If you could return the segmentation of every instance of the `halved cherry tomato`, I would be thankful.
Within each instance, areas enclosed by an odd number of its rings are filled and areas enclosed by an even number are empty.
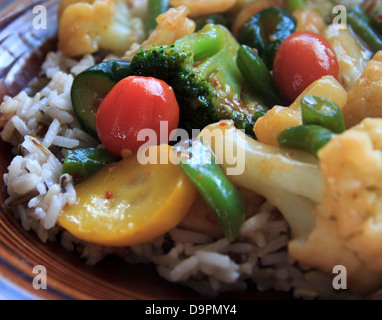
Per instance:
[[[96,116],[96,124],[97,134],[100,140],[109,151],[114,154],[120,156],[123,149],[128,149],[134,152],[138,151],[145,141],[138,141],[138,135],[141,130],[148,129],[152,129],[155,133],[159,145],[161,133],[163,138],[164,133],[160,131],[160,126],[161,122],[167,122],[168,127],[167,138],[170,138],[168,133],[177,128],[179,120],[179,107],[174,93],[172,88],[162,80],[149,77],[133,76],[129,76],[116,84],[101,103]]]
[[[326,75],[333,75],[338,81],[339,71],[339,65],[334,51],[327,40],[320,35],[312,32],[296,32],[286,38],[277,51],[274,62],[273,71],[274,80],[277,86],[282,93],[286,97],[292,102],[312,83],[317,80]]]
[[[173,164],[168,159],[167,164],[140,164],[137,156],[133,155],[120,161],[108,165],[80,184],[76,185],[78,203],[74,205],[66,205],[58,219],[59,225],[81,240],[107,246],[123,246],[134,245],[146,242],[166,233],[176,226],[184,219],[196,197],[197,191],[179,166]],[[171,147],[164,145],[151,147],[147,150],[159,159],[169,155]]]

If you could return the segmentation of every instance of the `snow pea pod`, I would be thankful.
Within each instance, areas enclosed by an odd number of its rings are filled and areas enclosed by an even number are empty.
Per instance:
[[[183,171],[188,177],[202,196],[211,210],[219,224],[227,240],[232,242],[237,237],[241,224],[244,223],[246,207],[244,198],[236,188],[229,180],[221,168],[217,163],[210,149],[200,141],[193,141],[193,144],[188,151],[192,156],[179,164]]]
[[[282,106],[285,102],[284,99],[280,96],[274,84],[273,79],[269,70],[263,61],[255,51],[251,48],[245,45],[241,45],[238,51],[237,56],[237,64],[244,78],[253,91],[261,98],[268,103],[268,107],[272,107],[277,104]]]

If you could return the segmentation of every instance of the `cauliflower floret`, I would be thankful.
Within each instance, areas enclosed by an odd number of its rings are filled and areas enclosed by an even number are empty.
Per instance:
[[[244,173],[240,175],[228,175],[229,179],[237,186],[251,190],[263,196],[283,214],[291,229],[291,240],[289,244],[289,253],[293,261],[298,261],[303,267],[319,269],[332,275],[334,266],[343,265],[346,269],[348,288],[363,294],[371,293],[382,285],[382,119],[373,119],[367,118],[359,125],[333,137],[319,152],[317,159],[302,151],[269,146],[255,140],[238,131],[231,122],[225,121],[223,127],[220,122],[209,126],[202,131],[201,136],[207,143],[213,139],[208,139],[213,131],[215,140],[220,142],[220,146],[210,143],[216,157],[226,172],[233,164],[228,160],[223,147],[228,145],[240,155],[245,154]]]
[[[335,137],[318,153],[320,170],[324,181],[324,187],[322,203],[315,209],[316,228],[310,235],[306,242],[298,239],[290,244],[290,253],[299,261],[326,271],[330,273],[335,265],[342,265],[346,267],[349,283],[362,292],[369,292],[382,284],[382,123],[382,119],[365,119],[361,124]]]
[[[142,18],[133,16],[126,0],[65,0],[61,2],[58,12],[59,21],[58,44],[59,49],[67,56],[76,56],[95,52],[100,49],[106,49],[118,54],[122,54],[130,48],[133,43],[139,43],[143,41],[145,37]]]
[[[160,46],[165,45],[169,45],[173,43],[177,40],[186,36],[190,35],[194,32],[196,27],[195,22],[187,17],[189,10],[186,6],[180,6],[176,8],[171,8],[167,11],[157,17],[157,26],[147,39],[140,45],[134,45],[132,49],[128,52],[126,54],[124,58],[130,60],[138,52],[140,48],[144,49],[148,49],[152,45]]]
[[[359,123],[364,119],[368,117],[378,118],[382,116],[382,51],[378,51],[374,56],[367,64],[361,76],[352,88],[348,91],[348,101],[343,110],[344,118],[346,126],[349,128]]]
[[[153,45],[159,46],[164,45],[169,45],[173,43],[178,39],[192,34],[195,30],[195,22],[187,17],[189,10],[186,6],[180,6],[176,8],[171,8],[167,11],[157,17],[157,22],[158,24],[154,31],[150,34],[149,38],[142,44],[142,48],[146,49]]]

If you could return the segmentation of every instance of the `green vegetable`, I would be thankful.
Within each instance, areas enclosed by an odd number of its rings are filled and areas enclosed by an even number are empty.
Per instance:
[[[237,237],[241,224],[244,222],[246,209],[245,204],[245,200],[233,184],[228,179],[224,172],[216,162],[210,148],[206,147],[201,141],[196,141],[189,150],[191,157],[179,164],[182,169],[200,193],[212,211],[220,226],[227,240],[232,242]]]
[[[146,29],[146,32],[148,35],[156,28],[157,24],[156,18],[161,14],[165,12],[169,9],[170,5],[169,4],[169,0],[148,0],[147,7]]]
[[[82,149],[70,150],[66,153],[62,172],[63,174],[67,173],[73,176],[75,181],[80,181],[89,177],[101,169],[106,165],[112,162],[118,161],[119,158],[111,154],[105,149],[87,148],[89,149]]]
[[[277,138],[278,144],[282,147],[294,148],[305,151],[317,157],[317,151],[329,142],[329,141],[335,134],[330,130],[321,126],[313,124],[309,124],[311,125],[306,125],[288,128],[279,134]]]
[[[224,13],[214,13],[216,14],[211,14],[197,18],[194,20],[196,25],[195,31],[200,31],[205,25],[210,24],[219,24],[228,27],[228,26],[230,22],[229,20]]]
[[[370,18],[366,13],[361,6],[362,5],[356,5],[349,7],[347,11],[348,15],[349,13],[357,15],[358,17],[368,23],[370,22]]]
[[[315,124],[319,125],[328,129],[335,133],[342,133],[346,129],[343,116],[341,110],[336,104],[329,100],[318,96],[309,95],[304,97],[301,101],[301,105],[302,119],[304,125]]]
[[[350,11],[347,15],[347,21],[350,26],[355,33],[366,45],[372,52],[376,52],[382,49],[382,37],[372,26],[370,19],[365,20],[365,15],[357,11],[362,10],[361,8],[356,11]]]
[[[198,32],[180,39],[170,46],[153,46],[147,50],[140,50],[131,61],[131,69],[134,74],[140,76],[150,76],[164,81],[173,88],[180,107],[180,127],[192,132],[192,129],[202,129],[207,125],[223,119],[233,119],[238,129],[245,129],[248,134],[253,134],[254,116],[257,111],[263,111],[267,109],[264,103],[247,89],[242,75],[236,64],[237,52],[240,46],[228,29],[220,25],[208,24]]]
[[[283,41],[296,30],[297,22],[295,17],[288,12],[278,7],[270,7],[262,10],[255,15],[247,22],[243,26],[239,31],[238,38],[239,43],[249,46],[249,47],[257,49],[261,58],[262,58],[269,69],[273,68],[273,62],[276,52]]]
[[[291,13],[292,13],[296,10],[300,8],[305,8],[306,6],[306,4],[304,0],[287,0],[285,1],[286,9],[287,11]]]
[[[117,82],[130,75],[132,75],[129,62],[112,60],[110,61],[103,62],[88,69],[76,76],[73,82],[71,90],[71,98],[74,111],[85,130],[94,137],[97,138],[95,119],[98,108],[103,99],[114,86]]]
[[[257,53],[251,48],[245,45],[241,45],[238,51],[237,60],[237,64],[244,78],[249,85],[259,97],[268,102],[268,107],[272,107],[275,105],[283,105],[285,102],[283,98],[281,98],[274,84],[273,79],[269,70]]]

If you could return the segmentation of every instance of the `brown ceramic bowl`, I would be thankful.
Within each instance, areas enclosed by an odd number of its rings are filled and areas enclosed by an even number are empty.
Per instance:
[[[1,177],[0,182],[1,189],[0,208],[0,299],[13,299],[17,300],[32,299],[66,300],[71,299],[102,300],[136,300],[203,299],[200,295],[181,286],[169,283],[158,276],[153,266],[149,265],[129,265],[116,258],[108,258],[94,267],[87,266],[76,254],[65,250],[57,243],[42,243],[33,232],[28,232],[22,229],[21,225],[3,205],[6,195],[6,189]],[[0,1],[0,102],[5,95],[15,95],[27,85],[28,81],[36,75],[47,52],[56,48],[55,34],[57,29],[56,12],[59,0]],[[258,293],[254,289],[238,294],[223,295],[220,299],[288,299],[288,295],[268,293]],[[42,4],[47,8],[48,16],[48,28],[44,30],[35,30],[32,26],[34,6]],[[47,289],[34,290],[33,285],[33,280],[36,275],[32,269],[39,264],[46,267],[48,280]],[[0,140],[0,170],[1,174],[5,173],[12,158],[9,146]]]

